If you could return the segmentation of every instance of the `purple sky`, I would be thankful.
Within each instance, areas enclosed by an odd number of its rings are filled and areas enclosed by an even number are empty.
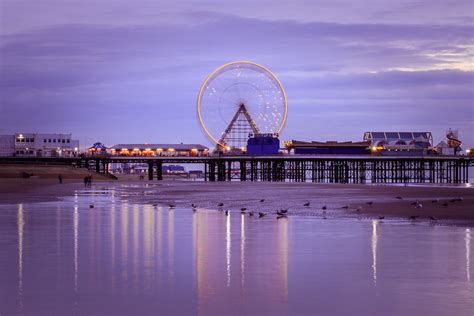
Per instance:
[[[196,97],[201,84],[208,74],[221,64],[234,60],[251,60],[271,68],[282,81],[288,96],[289,114],[281,139],[322,140],[361,140],[364,131],[432,131],[436,142],[443,140],[445,131],[450,127],[458,129],[465,146],[474,146],[474,10],[472,1],[464,0],[385,1],[379,0],[356,1],[352,0],[303,1],[251,0],[154,1],[134,0],[0,0],[0,134],[18,132],[72,132],[85,146],[100,140],[106,144],[141,142],[189,142],[210,145],[201,130],[196,118]]]

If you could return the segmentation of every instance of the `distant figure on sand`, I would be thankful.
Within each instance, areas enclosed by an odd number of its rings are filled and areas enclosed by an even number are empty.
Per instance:
[[[83,178],[85,189],[88,185],[88,176],[86,176]]]
[[[92,175],[89,175],[88,178],[88,187],[91,188],[92,182]]]
[[[62,179],[63,181],[62,176],[60,173],[58,176],[59,183],[62,184]]]

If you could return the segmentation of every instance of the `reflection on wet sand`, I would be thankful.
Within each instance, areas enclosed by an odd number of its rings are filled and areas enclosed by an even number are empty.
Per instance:
[[[466,274],[467,280],[470,284],[470,244],[471,240],[470,229],[466,229],[465,232],[465,240],[466,258]]]
[[[24,310],[23,309],[23,243],[24,225],[24,221],[23,204],[18,204],[17,219],[18,241],[18,290],[17,288],[18,294],[20,311]]]
[[[467,297],[472,297],[470,282],[471,231],[467,228],[434,226],[394,225],[382,224],[377,220],[351,223],[334,221],[315,222],[297,217],[277,220],[268,217],[261,219],[234,212],[229,216],[214,210],[200,210],[194,213],[184,209],[171,210],[118,202],[109,203],[93,200],[95,207],[89,208],[90,200],[75,196],[71,204],[47,204],[42,208],[21,204],[6,210],[0,228],[11,244],[0,248],[2,266],[0,287],[8,288],[9,300],[16,302],[13,308],[6,307],[5,314],[21,314],[47,313],[49,308],[56,308],[60,315],[72,310],[81,315],[105,306],[111,309],[103,314],[129,313],[146,314],[153,310],[163,314],[292,314],[303,299],[309,311],[316,304],[327,304],[328,294],[336,292],[347,299],[358,287],[370,295],[375,291],[398,291],[400,281],[406,290],[400,297],[405,300],[420,291],[413,288],[413,279],[420,278],[417,286],[426,291],[432,288],[446,296],[445,284],[437,278],[430,278],[435,273],[444,273],[450,277],[450,288],[462,304]],[[365,308],[359,301],[365,298],[358,297],[348,303],[354,307]],[[427,268],[414,271],[411,261],[416,259],[417,263]],[[387,271],[380,280],[380,261]],[[433,245],[434,236],[437,240],[435,253],[426,245]],[[335,288],[335,284],[344,284],[346,289]],[[452,313],[460,312],[467,304],[462,305]],[[408,281],[406,277],[407,266],[410,272]],[[380,248],[388,243],[394,247]],[[361,252],[354,245],[367,250]],[[390,301],[385,301],[386,306],[392,306]],[[59,298],[51,303],[51,297]],[[347,269],[348,266],[361,268]]]
[[[78,238],[79,234],[79,217],[78,206],[74,205],[73,223],[74,251],[74,292],[76,296],[78,292],[78,278],[79,264],[78,260],[79,242]]]
[[[226,218],[226,262],[227,282],[227,287],[230,287],[231,277],[231,215],[229,214]]]
[[[373,279],[374,285],[377,285],[377,247],[378,235],[377,230],[378,220],[372,220],[372,240],[371,244],[372,248],[372,261]]]

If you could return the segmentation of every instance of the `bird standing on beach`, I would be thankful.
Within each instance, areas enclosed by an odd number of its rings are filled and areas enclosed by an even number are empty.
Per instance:
[[[261,199],[259,202],[263,203],[265,200],[266,199]]]
[[[94,208],[94,204],[90,204],[89,207],[90,208]]]
[[[373,201],[368,201],[370,202],[366,202],[367,205],[373,205]]]
[[[219,207],[223,207],[224,205],[223,201],[222,203],[221,201],[218,205]]]
[[[323,207],[322,205],[322,210],[326,210],[327,208],[327,206],[325,204]]]
[[[414,215],[413,215],[409,217],[410,220],[414,220],[418,218],[420,216]]]
[[[287,218],[287,215],[285,214],[279,214],[281,215],[277,215],[277,219]]]
[[[415,206],[415,208],[419,209],[423,207],[423,206],[419,201]]]
[[[434,200],[432,200],[432,203],[437,203],[441,200],[438,198]]]
[[[259,218],[261,218],[267,215],[266,214],[266,213],[261,212],[257,213],[259,214]]]
[[[176,205],[171,203],[168,204],[170,209],[172,209],[176,207]]]
[[[341,208],[345,209],[348,209],[350,207],[346,205]]]
[[[303,206],[308,207],[310,206],[310,201],[309,201],[305,203],[304,202]]]
[[[197,208],[198,206],[196,204],[192,203],[191,206],[193,208]]]
[[[379,216],[378,219],[381,220],[385,219],[385,216]]]
[[[445,201],[442,205],[446,207],[448,206],[448,203],[446,202]]]
[[[430,218],[429,216],[430,220],[435,221],[439,220],[434,216],[430,216]]]
[[[230,212],[228,211],[230,210],[226,210],[225,213],[226,216],[228,216]]]
[[[394,198],[401,200],[404,199],[400,196],[398,196]]]

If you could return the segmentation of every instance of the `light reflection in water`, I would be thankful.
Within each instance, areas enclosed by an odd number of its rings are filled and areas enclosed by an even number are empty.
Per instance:
[[[288,257],[289,253],[288,242],[288,220],[282,220],[278,222],[279,230],[279,240],[278,244],[280,263],[281,268],[280,275],[282,279],[284,293],[284,301],[288,301]]]
[[[79,269],[78,256],[79,242],[78,244],[79,223],[79,216],[77,203],[75,206],[74,204],[73,224],[74,246],[74,291],[77,296],[78,290],[78,271]]]
[[[231,275],[231,229],[230,212],[229,214],[226,218],[226,257],[227,283],[227,287],[230,287]]]
[[[19,204],[18,207],[17,217],[18,239],[18,293],[20,308],[20,310],[23,310],[23,245],[24,219],[24,215],[23,204]]]
[[[470,244],[471,240],[470,229],[466,229],[465,234],[465,239],[466,257],[466,272],[467,280],[470,284]]]
[[[173,287],[174,283],[174,219],[175,213],[174,215],[174,210],[170,210],[168,213],[168,267],[169,275],[168,273],[169,280],[169,284],[172,288]]]
[[[377,243],[378,239],[377,230],[378,220],[372,220],[372,261],[373,279],[375,286],[377,282]]]
[[[241,279],[241,285],[242,289],[243,289],[245,282],[245,221],[246,219],[245,214],[241,214],[241,230],[240,247],[240,251]]]
[[[133,261],[132,259],[133,265],[133,285],[134,291],[137,295],[139,289],[138,288],[138,280],[137,276],[139,272],[139,267],[138,267],[140,259],[139,256],[139,251],[140,247],[139,242],[139,218],[140,212],[139,205],[134,205],[133,208],[133,225],[132,229],[133,235]]]
[[[121,209],[121,214],[120,218],[121,222],[121,264],[123,282],[128,282],[128,270],[127,263],[128,241],[128,204],[123,202]],[[126,287],[122,287],[125,294],[127,290]]]

